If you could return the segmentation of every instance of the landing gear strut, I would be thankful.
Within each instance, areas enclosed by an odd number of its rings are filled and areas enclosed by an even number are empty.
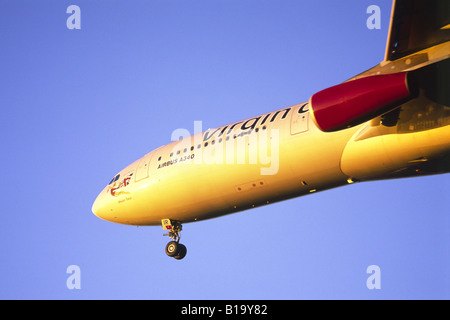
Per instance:
[[[179,260],[183,259],[186,255],[187,251],[186,246],[180,243],[179,244],[180,237],[179,233],[181,232],[182,228],[181,222],[175,220],[167,219],[161,219],[163,230],[169,230],[168,234],[164,234],[164,236],[169,236],[172,240],[166,246],[165,251],[168,256]]]

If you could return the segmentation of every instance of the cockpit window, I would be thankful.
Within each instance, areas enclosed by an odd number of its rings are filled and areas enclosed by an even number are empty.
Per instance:
[[[108,185],[109,185],[115,182],[120,178],[120,174],[117,174],[116,176],[112,178]]]

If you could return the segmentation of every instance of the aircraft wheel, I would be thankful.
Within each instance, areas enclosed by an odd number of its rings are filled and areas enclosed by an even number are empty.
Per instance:
[[[178,249],[178,254],[174,256],[175,259],[180,260],[184,258],[186,256],[187,250],[186,246],[182,244],[178,244],[179,250]]]
[[[179,251],[181,245],[175,241],[170,241],[166,246],[165,250],[166,254],[170,257],[173,257],[177,255]]]

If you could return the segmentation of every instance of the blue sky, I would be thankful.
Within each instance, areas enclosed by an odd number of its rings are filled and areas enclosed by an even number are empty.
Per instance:
[[[204,127],[216,127],[306,101],[315,92],[343,81],[377,64],[383,59],[392,1],[383,0],[309,1],[292,0],[191,0],[125,1],[1,0],[0,5],[1,80],[0,159],[4,177],[1,184],[2,218],[0,224],[0,299],[435,299],[450,298],[450,260],[449,175],[356,184],[203,222],[183,225],[182,240],[188,247],[188,256],[180,262],[169,258],[163,252],[167,240],[161,227],[135,227],[118,225],[98,219],[90,211],[97,195],[115,173],[148,152],[169,142],[173,129],[184,128],[193,131],[194,121],[201,120]],[[81,30],[68,30],[66,8],[73,3],[81,8]],[[381,30],[368,30],[366,7],[374,4],[381,8]],[[81,270],[81,290],[68,290],[66,268],[76,264]],[[369,265],[378,265],[381,271],[381,290],[369,290],[366,285]]]

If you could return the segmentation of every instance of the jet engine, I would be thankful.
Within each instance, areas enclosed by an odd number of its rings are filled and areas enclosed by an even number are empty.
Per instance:
[[[315,123],[319,129],[325,132],[333,132],[352,127],[368,121],[389,111],[411,98],[413,94],[413,90],[409,80],[408,73],[404,72],[402,73],[379,75],[353,80],[328,88],[317,93],[312,96],[309,101],[311,113]]]

